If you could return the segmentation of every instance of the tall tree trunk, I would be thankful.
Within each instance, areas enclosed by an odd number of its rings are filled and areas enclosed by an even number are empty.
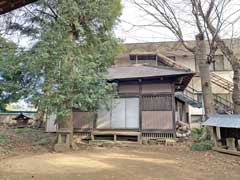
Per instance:
[[[69,135],[69,139],[66,141],[69,141],[69,145],[68,143],[65,144],[71,146],[67,148],[74,148],[73,137],[73,128],[72,111],[72,106],[71,101],[70,103],[67,99],[66,102],[62,105],[66,108],[70,109],[71,111],[69,115],[64,119],[60,121],[57,122],[59,130],[59,133],[67,133]],[[68,39],[72,41],[73,41],[77,38],[74,35],[73,31],[69,31],[68,34]],[[68,61],[71,65],[72,63],[72,58],[70,58],[69,57]],[[71,73],[70,71],[69,73]]]
[[[233,72],[234,73],[233,77],[233,81],[234,87],[232,97],[234,109],[234,114],[240,114],[240,59],[237,58],[233,51],[234,50],[231,50],[229,46],[227,46],[225,42],[221,39],[215,27],[213,26],[212,21],[208,18],[206,18],[203,16],[206,23],[208,29],[215,38],[216,44],[217,42],[217,47],[221,50],[224,55],[228,60],[232,66]]]
[[[198,33],[200,34],[196,35],[196,46],[195,55],[196,61],[199,67],[200,76],[201,80],[202,89],[203,97],[204,108],[205,112],[205,116],[207,116],[211,114],[215,114],[214,102],[213,97],[211,85],[210,74],[210,65],[207,60],[206,46],[205,45],[204,38],[204,34],[202,33]]]
[[[232,97],[234,106],[234,114],[240,114],[240,61],[239,61],[232,63],[233,71],[233,85],[234,85]]]

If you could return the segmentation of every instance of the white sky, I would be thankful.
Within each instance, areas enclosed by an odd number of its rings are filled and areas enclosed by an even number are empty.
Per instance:
[[[144,25],[149,24],[153,22],[153,19],[145,14],[145,13],[141,11],[129,0],[122,0],[123,9],[122,12],[122,16],[120,17],[120,21],[121,21],[118,25],[115,31],[116,35],[126,43],[142,42],[146,42],[167,41],[171,41],[176,40],[176,39],[170,31],[164,28],[156,27],[142,26],[136,26],[138,25]],[[188,35],[187,39],[192,39],[194,34],[194,33],[188,31]],[[193,27],[191,30],[194,31]]]
[[[138,26],[140,25],[144,25],[153,23],[154,21],[151,17],[147,15],[142,11],[141,11],[129,0],[122,0],[123,9],[122,14],[120,18],[120,22],[115,29],[115,33],[117,37],[121,39],[124,43],[145,42],[168,41],[172,41],[177,40],[172,33],[168,29],[160,27],[146,26]],[[181,8],[176,12],[179,18],[183,21],[191,21],[192,16],[191,15],[191,9],[185,4],[188,4],[189,0],[174,0],[174,3],[179,2]],[[184,34],[184,40],[193,40],[195,35],[197,34],[197,29],[193,26],[185,23],[182,27],[182,31]],[[14,37],[9,37],[17,43],[25,47],[29,47],[35,41],[28,41],[30,40],[21,36],[16,36]],[[226,15],[235,9],[240,9],[240,5],[239,4],[240,0],[232,0],[238,3],[233,5],[235,6],[230,8],[232,9],[228,9]],[[222,37],[226,38],[230,37],[232,32],[231,30],[226,30],[222,36]],[[239,37],[240,31],[240,25],[238,25],[239,29],[235,27],[235,32],[237,29],[237,35],[234,37]],[[181,3],[186,5],[181,5]],[[142,0],[137,0],[140,1]]]
[[[151,18],[153,17],[148,16],[142,11],[139,10],[136,6],[131,3],[131,0],[122,0],[123,10],[120,19],[121,22],[118,25],[115,30],[116,35],[126,43],[143,42],[169,41],[177,40],[169,30],[160,27],[134,26],[132,25],[137,25],[150,24],[155,21]],[[189,0],[174,0],[174,3],[179,2],[181,8],[176,12],[179,18],[183,21],[192,21],[191,9],[185,4],[188,4]],[[227,38],[234,36],[235,38],[239,38],[240,30],[240,25],[239,20],[233,28],[229,26],[222,31],[221,34],[222,37]],[[184,40],[193,40],[198,31],[194,26],[187,24],[182,25],[182,30],[184,34]],[[240,9],[240,0],[232,0],[232,4],[227,7],[226,8],[224,13],[225,17],[235,11]],[[237,18],[240,19],[239,13],[228,19],[233,21]],[[184,4],[186,5],[181,5],[181,3]]]

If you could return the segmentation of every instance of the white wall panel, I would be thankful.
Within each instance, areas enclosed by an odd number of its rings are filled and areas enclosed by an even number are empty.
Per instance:
[[[125,118],[126,114],[125,109],[126,108],[125,105],[125,99],[123,98],[119,99],[114,99],[112,106],[112,115],[111,124],[112,126],[110,127],[117,129],[125,128]]]
[[[111,127],[110,116],[110,110],[106,110],[108,109],[105,107],[103,107],[99,109],[97,113],[97,115],[98,119],[97,117],[96,128],[98,129],[109,129]]]
[[[139,128],[139,98],[126,98],[126,128]]]

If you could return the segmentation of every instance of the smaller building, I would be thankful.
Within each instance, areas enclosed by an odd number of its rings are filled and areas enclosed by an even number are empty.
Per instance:
[[[240,115],[236,114],[232,115],[211,115],[207,121],[203,123],[203,125],[210,127],[212,132],[214,143],[214,150],[226,153],[228,153],[236,155],[240,155]]]
[[[96,113],[84,112],[74,110],[73,115],[74,131],[83,133],[87,132],[91,133],[92,138],[112,138],[112,140],[132,140],[137,137],[144,139],[171,138],[176,137],[176,121],[188,122],[188,108],[187,104],[175,95],[175,92],[184,90],[190,81],[194,74],[192,71],[175,67],[168,64],[148,65],[150,64],[136,64],[132,65],[120,65],[109,68],[106,77],[109,83],[115,83],[117,86],[117,96],[108,103],[109,107],[101,106]]]

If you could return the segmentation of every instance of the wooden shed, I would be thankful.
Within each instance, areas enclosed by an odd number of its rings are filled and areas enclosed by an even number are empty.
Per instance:
[[[238,114],[230,114],[232,115],[225,114],[218,115],[220,114],[216,115],[211,115],[207,121],[202,124],[205,126],[209,126],[211,129],[213,137],[214,143],[214,150],[222,152],[236,155],[240,155],[240,115]]]
[[[183,91],[191,79],[193,75],[191,71],[169,67],[165,65],[160,65],[156,66],[144,64],[134,64],[136,65],[114,66],[108,69],[108,72],[106,77],[110,83],[117,83],[117,88],[118,96],[109,102],[109,107],[107,108],[103,106],[98,109],[95,120],[92,115],[92,119],[86,122],[86,118],[83,118],[83,112],[74,112],[73,116],[74,124],[79,126],[75,126],[75,130],[81,131],[85,130],[78,125],[80,124],[84,124],[85,129],[91,132],[93,138],[104,137],[106,138],[112,136],[113,140],[118,140],[126,138],[125,140],[134,139],[134,137],[146,139],[161,138],[174,138],[176,134],[175,123],[177,118],[186,121],[186,109],[184,108],[184,102],[175,98],[175,91]],[[176,105],[183,108],[179,108],[177,112]],[[175,113],[181,111],[181,113]]]

